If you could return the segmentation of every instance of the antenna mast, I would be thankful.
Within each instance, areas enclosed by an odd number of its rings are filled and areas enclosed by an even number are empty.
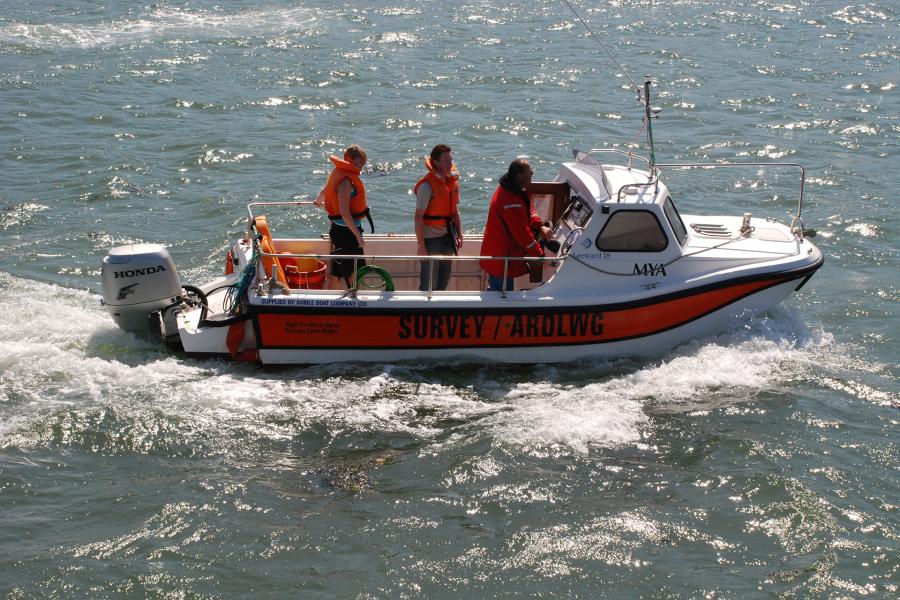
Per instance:
[[[657,117],[660,109],[655,107],[651,107],[650,102],[650,96],[651,76],[646,74],[644,84],[643,98],[645,107],[645,122],[647,130],[647,135],[649,150],[649,166],[650,176],[652,179],[655,163],[655,155],[653,138],[652,133],[652,119]]]
[[[638,102],[643,104],[645,112],[644,124],[646,124],[649,149],[649,165],[650,175],[652,179],[655,163],[655,156],[651,120],[658,117],[661,108],[650,106],[650,94],[651,76],[646,75],[642,90],[629,75],[627,71],[590,27],[582,16],[578,12],[569,0],[561,0],[570,10],[581,23],[598,45],[604,50],[611,61],[628,81],[636,94]]]

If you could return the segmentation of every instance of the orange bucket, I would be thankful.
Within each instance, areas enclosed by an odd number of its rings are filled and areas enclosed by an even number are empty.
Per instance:
[[[281,257],[279,259],[285,272],[289,286],[293,289],[323,289],[327,275],[327,266],[323,261],[313,258]]]

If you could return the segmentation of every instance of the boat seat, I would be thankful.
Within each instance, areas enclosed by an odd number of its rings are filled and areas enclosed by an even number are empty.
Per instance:
[[[254,227],[257,233],[261,236],[260,242],[260,248],[263,252],[271,254],[276,254],[275,244],[269,229],[266,215],[262,215],[254,218]],[[280,261],[277,257],[261,255],[261,260],[265,273],[266,278],[270,277],[274,266],[275,267],[277,280],[289,289],[288,281]]]

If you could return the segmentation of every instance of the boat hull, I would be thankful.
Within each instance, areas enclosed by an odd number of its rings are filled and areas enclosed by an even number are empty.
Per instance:
[[[342,362],[385,362],[459,357],[510,363],[542,363],[565,362],[584,357],[654,356],[687,341],[731,329],[747,318],[775,306],[803,284],[819,266],[797,272],[709,286],[629,303],[559,307],[461,308],[383,309],[364,307],[259,307],[250,320],[234,326],[246,329],[242,334],[255,349],[262,364],[308,364]]]

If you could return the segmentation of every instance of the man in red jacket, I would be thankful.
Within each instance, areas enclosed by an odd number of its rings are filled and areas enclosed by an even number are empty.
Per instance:
[[[552,239],[552,230],[533,212],[530,199],[525,190],[531,182],[534,171],[526,159],[515,159],[509,166],[507,173],[501,176],[498,186],[492,198],[480,252],[482,256],[502,257],[542,257],[544,252],[535,237],[539,235],[545,239]],[[513,279],[528,272],[528,266],[525,260],[509,260],[506,267],[506,281],[504,281],[504,260],[481,259],[481,268],[488,274],[488,290],[504,291],[513,290]]]

